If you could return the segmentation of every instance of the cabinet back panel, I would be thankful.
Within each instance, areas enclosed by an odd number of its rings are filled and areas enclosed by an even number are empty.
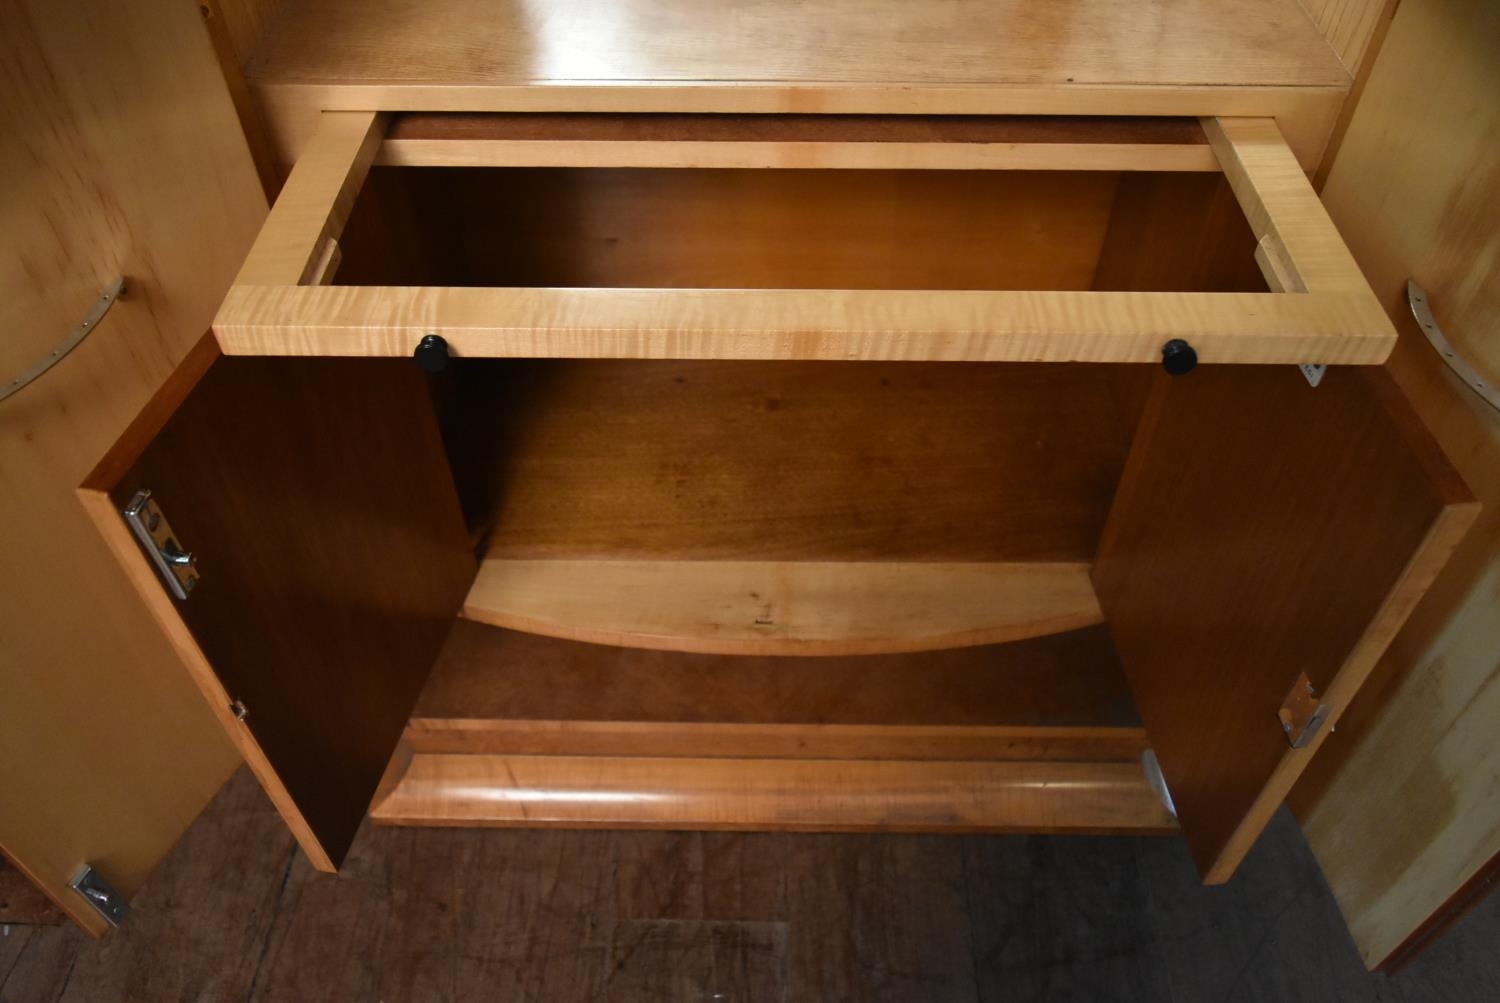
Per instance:
[[[1107,365],[758,362],[750,361],[466,360],[456,363],[446,431],[472,519],[493,526],[487,555],[522,558],[605,557],[762,560],[1091,561],[1128,444]]]
[[[515,287],[782,288],[985,290],[1087,290],[1092,285],[1122,176],[1111,172],[594,168],[376,168],[371,173],[351,215],[336,283],[352,285],[427,285]],[[1200,190],[1220,183],[1219,175],[1158,174],[1159,184],[1182,195],[1172,210],[1187,232],[1211,232],[1196,220]],[[1153,290],[1209,289],[1194,268],[1194,239],[1176,250],[1157,247],[1152,253],[1178,265],[1157,268]],[[1241,248],[1248,262],[1254,241]]]

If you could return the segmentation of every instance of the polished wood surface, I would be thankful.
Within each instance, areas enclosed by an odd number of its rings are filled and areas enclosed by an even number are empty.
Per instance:
[[[513,114],[409,113],[395,116],[376,163],[393,166],[772,168],[986,170],[1218,171],[1218,163],[1195,121],[1187,118],[1154,118],[977,116],[723,115],[517,113]]]
[[[202,376],[166,392],[185,396],[150,440],[167,407],[152,407],[86,484],[86,499],[156,618],[166,630],[315,865],[330,870],[345,853],[475,569],[424,379],[410,363],[354,364],[330,360],[214,359],[211,344],[192,361]],[[141,487],[151,490],[184,547],[197,553],[202,577],[186,601],[171,600],[137,547],[134,553],[117,512]],[[230,700],[242,702],[246,715],[230,712]],[[245,431],[245,415],[254,415],[254,435]]]
[[[497,626],[596,643],[722,654],[848,655],[919,651],[1005,642],[1080,628],[1103,622],[1086,563],[879,562],[573,559],[485,559],[464,603],[464,616]]]
[[[476,516],[489,525],[487,558],[583,558],[972,562],[1087,561],[1095,549],[1129,442],[1105,367],[515,360],[455,363],[462,408],[449,419],[455,469]]]
[[[803,658],[694,655],[564,641],[458,620],[446,642],[406,730],[406,743],[416,752],[775,758],[1100,760],[1137,761],[1147,745],[1105,629],[1101,627],[1003,645],[910,655]]]
[[[912,761],[464,755],[414,754],[371,806],[370,818],[387,824],[732,830],[883,831],[1169,832],[1176,823],[1148,784],[1139,762]]]
[[[0,597],[0,844],[81,926],[98,934],[106,924],[67,884],[88,860],[116,887],[132,895],[234,767],[235,757],[73,496],[74,487],[205,329],[267,209],[196,6],[9,3],[0,19],[0,219],[0,383],[7,383],[58,346],[117,275],[125,274],[130,288],[86,340],[34,383],[0,403],[0,565],[6,573]]]
[[[537,6],[508,3],[479,10],[474,0],[445,0],[413,8],[388,0],[360,5],[337,0],[292,4],[265,39],[248,71],[287,163],[294,162],[321,108],[470,111],[738,112],[742,113],[1268,115],[1284,121],[1306,166],[1314,167],[1350,81],[1347,71],[1294,0],[1154,2],[1124,6],[1104,0],[1037,7],[1017,1],[968,0],[920,10],[895,0],[801,4],[772,0],[744,9],[663,10],[658,0]]]
[[[1201,368],[1182,380],[1162,376],[1146,409],[1101,545],[1093,576],[1128,678],[1197,862],[1209,883],[1227,881],[1475,515],[1473,497],[1382,371],[1333,370],[1313,389],[1295,368]],[[1311,744],[1292,750],[1276,713],[1299,673],[1304,671],[1331,712]]]
[[[1500,627],[1493,584],[1500,573],[1500,418],[1457,382],[1420,332],[1405,302],[1405,281],[1413,276],[1425,287],[1444,334],[1492,381],[1500,374],[1500,152],[1490,138],[1500,130],[1500,76],[1493,43],[1500,30],[1500,12],[1493,4],[1408,1],[1399,8],[1324,191],[1329,210],[1401,333],[1390,371],[1485,506],[1474,528],[1398,637],[1292,799],[1367,964],[1379,965],[1500,852],[1500,757],[1496,757],[1495,722],[1500,719]]]
[[[473,0],[442,0],[414,9],[389,0],[352,5],[338,0],[310,0],[290,7],[265,38],[252,69],[263,80],[465,87],[597,83],[628,89],[654,83],[699,81],[723,84],[815,82],[998,87],[1008,84],[1095,85],[1129,82],[1149,86],[1198,84],[1340,86],[1348,77],[1297,5],[1281,0],[1251,0],[1231,8],[1212,0],[1178,4],[1151,2],[1125,9],[1104,0],[1087,0],[1040,11],[1014,3],[963,1],[923,11],[889,0],[870,4],[837,0],[812,7],[768,0],[743,10],[695,10],[685,18],[651,0],[536,7],[511,2],[481,9]]]

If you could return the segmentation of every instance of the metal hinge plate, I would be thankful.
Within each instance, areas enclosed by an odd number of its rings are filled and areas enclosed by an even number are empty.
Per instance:
[[[199,575],[193,555],[182,549],[167,520],[147,489],[138,490],[123,511],[127,523],[172,593],[178,599],[185,600],[198,583]]]
[[[1298,368],[1302,373],[1311,387],[1318,387],[1327,371],[1327,364],[1299,364]]]
[[[129,914],[130,907],[127,901],[89,865],[85,865],[71,881],[70,886],[76,891],[113,926],[118,927]]]
[[[1311,742],[1329,715],[1331,708],[1320,700],[1307,675],[1302,672],[1292,687],[1278,712],[1278,718],[1292,748],[1297,749],[1303,748]]]

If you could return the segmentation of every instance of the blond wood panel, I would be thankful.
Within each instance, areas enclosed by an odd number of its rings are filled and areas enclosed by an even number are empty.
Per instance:
[[[1500,619],[1495,612],[1500,577],[1500,418],[1455,381],[1413,323],[1403,297],[1409,275],[1426,287],[1443,330],[1491,380],[1500,376],[1500,197],[1500,66],[1493,41],[1500,36],[1500,9],[1488,2],[1406,0],[1397,12],[1323,193],[1329,210],[1402,334],[1389,368],[1485,507],[1474,529],[1399,634],[1338,732],[1328,739],[1311,783],[1299,786],[1293,802],[1366,963],[1378,966],[1500,851],[1500,764],[1494,736],[1500,713]]]
[[[16,3],[0,19],[0,173],[6,194],[0,201],[0,379],[8,380],[56,346],[115,275],[128,275],[132,289],[78,348],[32,385],[0,404],[0,565],[6,569],[0,630],[0,843],[81,925],[97,933],[105,924],[66,884],[84,861],[93,861],[112,884],[131,895],[232,769],[236,758],[73,495],[73,488],[201,334],[265,213],[265,202],[197,9],[193,4],[132,5]]]
[[[394,166],[477,166],[929,169],[1218,171],[1218,162],[1193,119],[1154,118],[969,116],[653,115],[530,114],[402,115],[394,121],[376,163]]]
[[[896,0],[829,0],[812,6],[785,0],[761,0],[732,7],[698,6],[689,13],[656,0],[586,0],[565,5],[439,0],[414,7],[397,1],[308,0],[289,9],[267,37],[252,67],[258,77],[283,81],[442,84],[453,86],[590,83],[640,87],[674,81],[874,83],[912,86],[970,84],[1120,85],[1341,85],[1348,77],[1307,17],[1292,0],[1146,2],[1123,6],[1108,0],[1084,0],[1040,7],[1020,0],[961,0],[936,6],[915,6]]]
[[[1381,21],[1389,17],[1397,0],[1299,0],[1350,74],[1357,74],[1362,67]]]
[[[318,133],[287,180],[236,279],[236,284],[295,284],[313,279],[320,265],[320,253],[328,241],[339,238],[349,212],[383,139],[387,116],[364,112],[327,112],[321,117]]]
[[[1192,145],[1072,144],[771,143],[548,141],[387,139],[376,158],[376,165],[406,167],[596,167],[864,169],[1118,171],[1218,171],[1218,164],[1210,149]]]
[[[441,333],[457,356],[987,361],[1159,362],[1162,344],[1170,338],[1189,338],[1204,363],[1380,363],[1387,357],[1395,333],[1367,292],[1315,294],[1162,293],[1065,291],[931,292],[872,290],[713,290],[265,287],[238,285],[229,292],[213,327],[228,354],[351,355],[409,355],[424,333]]]
[[[1033,564],[575,560],[522,560],[486,559],[464,604],[464,616],[489,624],[596,643],[725,654],[848,654],[910,651],[997,643],[1079,628],[1102,621],[1085,563],[1037,563]]]
[[[1343,105],[1349,86],[1183,86],[1155,87],[1095,85],[1077,89],[1056,85],[1006,85],[998,87],[914,87],[897,84],[850,85],[671,83],[637,87],[602,84],[467,86],[306,83],[280,84],[262,79],[253,88],[282,164],[289,169],[310,139],[324,110],[372,110],[426,112],[654,113],[805,114],[867,115],[1178,116],[1226,115],[1275,118],[1291,149],[1307,171],[1317,167]]]
[[[1311,292],[1368,293],[1368,285],[1295,157],[1291,153],[1273,119],[1205,118],[1202,126],[1257,238],[1270,237],[1278,244],[1303,286]],[[1393,339],[1394,335],[1376,303],[1372,302],[1367,322]]]
[[[1148,785],[1138,762],[982,762],[626,758],[414,754],[404,766],[395,762],[387,786],[370,811],[374,821],[392,824],[726,829],[730,830],[885,831],[1170,832],[1176,824]]]

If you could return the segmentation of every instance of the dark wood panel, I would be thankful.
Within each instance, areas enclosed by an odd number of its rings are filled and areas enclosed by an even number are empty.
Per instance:
[[[810,658],[700,655],[580,643],[506,630],[462,620],[456,622],[412,715],[414,719],[449,719],[571,722],[650,722],[1000,726],[1130,726],[1138,722],[1106,629],[1099,627],[1003,645],[903,655]]]
[[[1091,560],[1128,445],[1104,366],[1086,365],[472,360],[461,365],[467,413],[450,416],[450,440],[460,440],[454,457],[472,517],[494,520],[489,555],[512,557],[660,557],[744,559],[990,561]]]
[[[140,488],[150,488],[184,548],[198,556],[199,586],[175,609],[228,694],[249,708],[245,725],[328,858],[336,863],[350,843],[475,569],[423,378],[411,363],[398,360],[220,358],[212,362],[168,419],[152,408],[90,481],[107,489],[117,510]]]
[[[386,138],[394,140],[419,139],[471,140],[784,142],[1015,143],[1208,144],[1196,118],[1103,116],[974,116],[686,114],[504,113],[459,113],[417,112],[395,115]]]
[[[417,221],[428,236],[462,249],[463,263],[434,284],[539,287],[922,289],[1088,289],[1114,197],[1116,174],[1102,171],[952,171],[647,168],[376,168],[350,215],[356,234],[370,235],[358,217],[399,212],[381,204],[394,196],[430,207]],[[375,272],[337,275],[337,284],[415,285],[433,263],[409,261],[397,251]],[[393,171],[404,176],[395,183],[382,178]]]
[[[1225,880],[1317,746],[1292,752],[1276,714],[1300,673],[1341,710],[1472,517],[1472,498],[1382,370],[1332,369],[1314,390],[1294,367],[1208,367],[1181,379],[1159,378],[1141,425],[1094,568],[1095,581],[1124,669],[1176,804],[1184,834],[1208,880]]]

